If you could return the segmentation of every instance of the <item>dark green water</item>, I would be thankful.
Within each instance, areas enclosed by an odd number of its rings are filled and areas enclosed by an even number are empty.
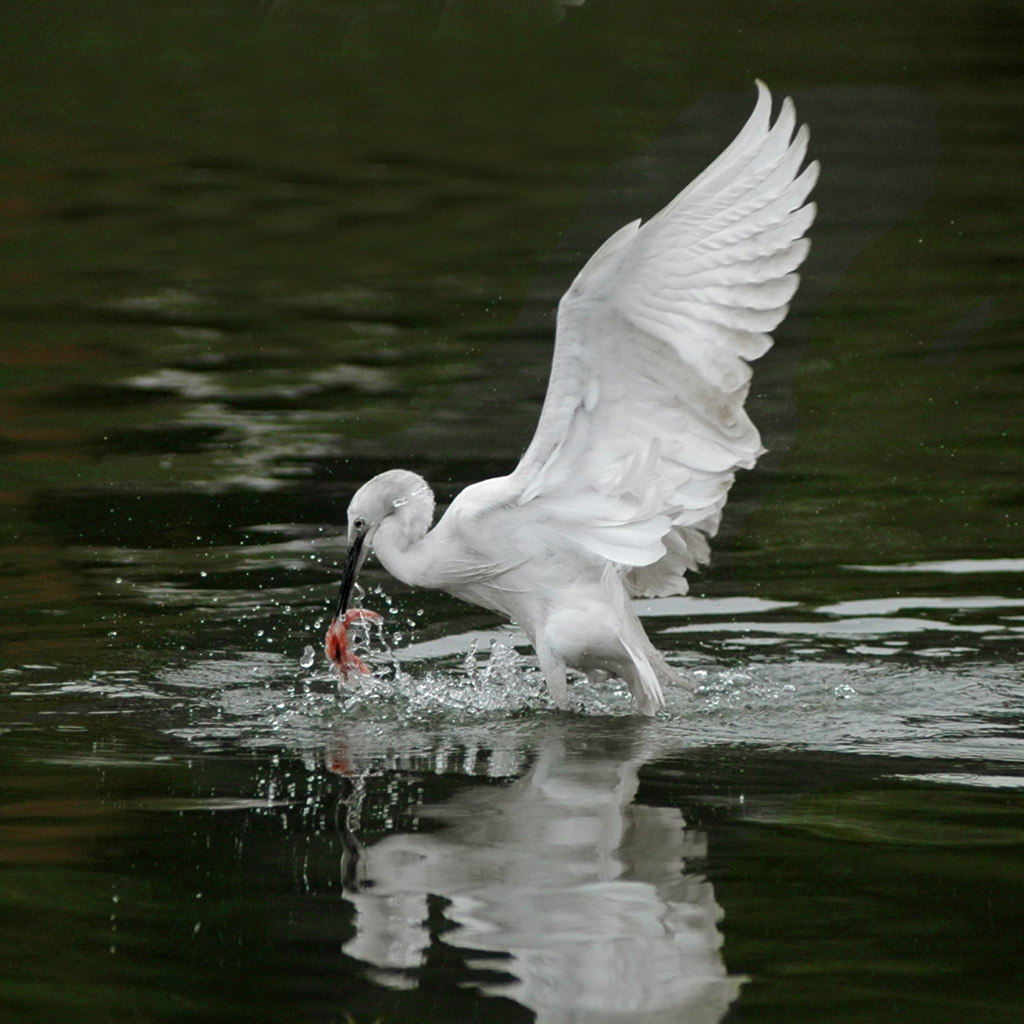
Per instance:
[[[0,1019],[15,1022],[645,1022],[1015,1022],[1024,998],[1024,686],[1024,402],[1021,9],[1015,4],[782,3],[754,8],[595,0],[563,11],[557,2],[232,2],[61,3],[3,5],[0,52]],[[736,485],[713,563],[688,596],[643,607],[656,643],[702,679],[697,695],[672,694],[664,717],[636,720],[620,687],[577,686],[581,714],[553,713],[528,650],[487,614],[436,594],[413,594],[371,569],[367,605],[388,614],[372,682],[341,694],[319,654],[348,496],[370,474],[396,464],[422,471],[445,501],[468,482],[508,470],[530,438],[545,385],[556,300],[588,254],[621,223],[653,213],[726,144],[751,109],[754,76],[794,98],[822,167],[812,251],[792,312],[756,372],[751,408],[771,453]]]

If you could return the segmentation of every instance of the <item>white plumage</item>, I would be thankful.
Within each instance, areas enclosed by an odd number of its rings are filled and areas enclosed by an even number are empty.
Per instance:
[[[431,531],[434,498],[423,478],[402,469],[382,473],[361,487],[349,504],[349,550],[337,614],[348,606],[356,575],[370,547],[390,574],[409,584],[440,589],[509,617],[523,628],[533,643],[555,704],[568,708],[566,669],[610,673],[626,680],[640,711],[651,714],[664,705],[663,682],[684,682],[652,646],[628,598],[686,592],[685,573],[706,561],[736,469],[752,467],[762,450],[759,434],[744,409],[751,373],[748,361],[764,355],[798,285],[796,270],[807,255],[815,206],[806,201],[819,173],[816,161],[801,171],[809,138],[787,97],[773,126],[770,91],[759,81],[756,108],[736,139],[701,175],[645,224],[635,220],[614,233],[590,259],[559,303],[552,371],[536,434],[513,474],[473,484],[460,493]]]

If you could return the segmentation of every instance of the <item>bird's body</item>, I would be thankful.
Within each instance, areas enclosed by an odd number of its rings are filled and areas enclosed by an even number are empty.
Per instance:
[[[381,522],[372,546],[386,571],[408,585],[442,590],[507,617],[523,629],[536,649],[556,705],[568,706],[565,666],[591,673],[603,672],[627,679],[641,709],[653,711],[663,703],[656,673],[637,666],[654,663],[663,675],[678,680],[648,640],[627,596],[620,574],[609,564],[568,541],[556,516],[545,520],[517,501],[518,486],[511,476],[477,483],[461,492],[432,531],[421,532],[434,499],[425,480],[407,471],[394,470],[374,478],[366,485],[399,506]]]
[[[653,647],[631,605],[631,597],[685,593],[685,573],[706,561],[736,469],[752,467],[761,451],[760,437],[743,408],[751,377],[747,362],[766,351],[799,281],[794,271],[806,256],[814,206],[805,202],[817,176],[816,163],[800,171],[808,141],[805,127],[796,132],[793,106],[787,99],[774,126],[770,125],[770,94],[759,82],[759,100],[748,123],[727,150],[670,204],[641,227],[639,220],[620,229],[593,255],[560,302],[551,378],[536,435],[512,474],[478,483],[461,491],[432,530],[434,497],[423,478],[404,470],[387,471],[364,484],[349,503],[349,550],[337,611],[345,613],[357,573],[370,546],[388,572],[406,584],[443,590],[514,620],[530,637],[555,704],[568,708],[566,668],[624,678],[641,712],[651,714],[664,705],[662,684],[683,681]]]

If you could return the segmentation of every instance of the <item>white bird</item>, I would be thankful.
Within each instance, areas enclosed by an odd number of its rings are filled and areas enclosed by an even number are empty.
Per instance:
[[[799,283],[795,271],[807,255],[815,205],[806,201],[819,173],[817,161],[802,169],[809,137],[788,97],[772,126],[770,92],[759,80],[756,108],[736,138],[704,172],[643,226],[638,219],[616,231],[587,262],[559,303],[552,370],[536,433],[513,473],[471,485],[458,495],[432,530],[434,495],[423,477],[400,468],[379,474],[359,488],[348,507],[348,544],[337,608],[328,639],[359,612],[349,609],[357,574],[371,548],[387,571],[405,584],[442,590],[507,617],[524,630],[533,645],[554,704],[568,709],[567,669],[625,680],[640,712],[651,715],[664,706],[663,683],[686,683],[652,645],[629,599],[686,593],[686,572],[710,560],[708,538],[715,534],[737,468],[751,468],[762,451],[759,433],[744,410],[751,374],[748,362],[765,353]]]

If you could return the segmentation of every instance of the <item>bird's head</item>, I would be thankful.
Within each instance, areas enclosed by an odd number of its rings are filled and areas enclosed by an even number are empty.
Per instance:
[[[423,537],[431,525],[434,508],[434,495],[425,480],[413,472],[397,469],[381,473],[365,483],[352,498],[348,508],[348,545],[335,617],[342,615],[349,607],[358,574],[380,530],[382,539],[386,535],[392,546],[400,549]]]

